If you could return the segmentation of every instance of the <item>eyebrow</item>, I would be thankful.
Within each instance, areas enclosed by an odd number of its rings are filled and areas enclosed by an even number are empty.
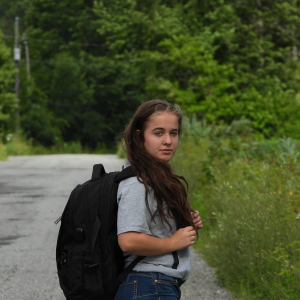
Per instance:
[[[151,131],[160,130],[165,130],[165,128],[162,128],[158,127],[156,128],[155,128]],[[172,131],[178,131],[178,129],[176,128],[172,129],[170,130]]]

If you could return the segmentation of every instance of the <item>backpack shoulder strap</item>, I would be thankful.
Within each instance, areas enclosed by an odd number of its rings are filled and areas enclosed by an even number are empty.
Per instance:
[[[136,265],[147,256],[137,256],[119,275],[116,280],[118,281],[116,283],[118,287],[125,279]]]
[[[132,177],[135,177],[136,175],[133,171],[132,167],[130,166],[124,169],[116,176],[115,181],[117,183],[119,183],[124,180]]]

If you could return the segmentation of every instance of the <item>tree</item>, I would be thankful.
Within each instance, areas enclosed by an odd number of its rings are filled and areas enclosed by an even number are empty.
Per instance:
[[[7,38],[12,38],[12,37],[14,33],[14,23],[15,17],[19,17],[20,27],[23,31],[25,25],[24,18],[26,11],[30,5],[32,0],[13,0],[15,1],[7,0],[1,0],[0,5],[0,27],[5,35],[7,35]]]
[[[298,61],[297,52],[299,45],[299,11],[297,1],[245,1],[241,2],[216,0],[217,1],[191,1],[172,1],[172,5],[166,1],[156,1],[152,5],[148,3],[147,9],[141,9],[142,5],[140,1],[131,1],[117,2],[105,9],[103,0],[101,4],[101,30],[105,32],[111,48],[127,55],[134,52],[153,62],[152,68],[149,73],[147,89],[149,95],[157,95],[183,105],[186,111],[206,118],[211,121],[220,121],[231,122],[235,119],[246,118],[252,120],[255,128],[267,136],[282,135],[288,129],[289,135],[298,136],[297,123],[293,124],[298,105],[296,100],[299,89]],[[181,20],[180,26],[173,21],[171,30],[169,25],[172,18],[159,18],[161,11],[170,10],[177,20]],[[146,34],[157,27],[161,29],[161,39],[156,39],[156,44],[148,42],[160,36],[150,37]],[[149,20],[147,30],[141,31],[141,20]],[[139,44],[137,40],[140,35],[143,47],[131,47]],[[125,48],[126,45],[130,45],[131,52]],[[184,33],[180,35],[180,28]]]
[[[16,70],[14,66],[12,55],[12,51],[4,44],[2,32],[0,30],[0,130],[2,131],[7,129],[7,122],[14,111],[16,107],[17,101],[14,93],[10,90],[14,87],[15,81],[14,75],[16,74]]]
[[[99,143],[105,143],[111,145],[114,141],[117,134],[121,131],[142,99],[142,90],[144,77],[139,76],[140,69],[134,67],[130,61],[114,59],[107,48],[105,42],[105,37],[101,36],[97,31],[96,23],[97,19],[93,11],[93,1],[87,0],[65,0],[60,2],[41,0],[33,0],[32,5],[27,15],[28,35],[32,50],[31,54],[33,58],[32,72],[36,85],[45,95],[48,103],[47,108],[57,120],[63,120],[68,125],[61,128],[62,136],[66,141],[79,141],[88,146],[95,147]]]
[[[297,137],[297,115],[299,87],[299,66],[297,50],[299,46],[299,15],[298,2],[293,0],[247,0],[243,1],[229,0],[200,1],[196,0],[117,0],[113,1],[105,0],[94,2],[90,0],[63,0],[58,3],[47,0],[33,0],[27,15],[27,23],[33,58],[32,67],[36,85],[45,95],[48,109],[54,118],[69,124],[61,129],[64,140],[78,140],[93,147],[99,142],[112,143],[115,135],[128,120],[138,104],[146,100],[159,97],[181,105],[187,114],[195,114],[212,122],[231,122],[236,119],[246,118],[252,120],[255,128],[267,136],[288,134]]]

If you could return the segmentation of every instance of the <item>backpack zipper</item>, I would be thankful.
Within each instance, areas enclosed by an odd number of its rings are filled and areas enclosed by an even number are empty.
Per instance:
[[[66,262],[67,256],[65,252],[63,252],[60,258],[57,260],[60,265],[61,263],[61,265]]]
[[[54,223],[56,226],[61,220],[62,216],[60,216]]]

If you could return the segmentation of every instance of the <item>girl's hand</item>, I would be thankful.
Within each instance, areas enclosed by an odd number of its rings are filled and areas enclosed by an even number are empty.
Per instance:
[[[172,235],[170,239],[173,246],[172,248],[176,250],[181,250],[193,245],[195,242],[196,236],[196,232],[193,228],[192,226],[187,226],[189,227],[182,228],[178,230]]]
[[[198,230],[203,228],[201,217],[199,215],[199,211],[194,211],[196,212],[191,212],[191,213],[193,220],[193,221],[195,225]]]

